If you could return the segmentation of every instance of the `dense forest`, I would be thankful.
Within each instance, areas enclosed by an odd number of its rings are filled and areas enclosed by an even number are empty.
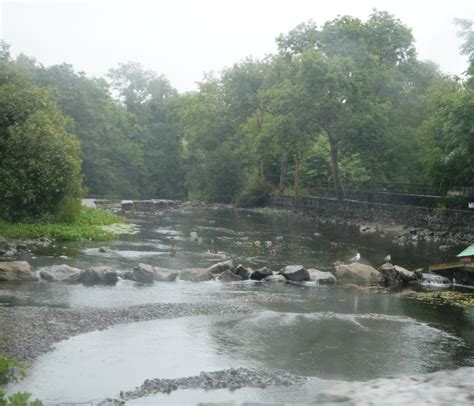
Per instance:
[[[235,202],[259,190],[272,190],[300,195],[331,184],[341,199],[348,184],[375,183],[410,183],[430,185],[443,194],[453,187],[474,185],[474,22],[464,20],[457,22],[465,43],[461,51],[470,59],[465,78],[444,75],[434,63],[418,60],[411,31],[392,15],[375,11],[365,22],[349,16],[339,17],[320,26],[309,20],[276,40],[278,52],[261,60],[248,58],[216,74],[206,75],[195,92],[180,94],[166,78],[130,61],[111,69],[105,78],[91,78],[67,64],[45,67],[33,58],[21,54],[13,58],[4,42],[0,54],[0,217],[13,220],[31,215],[74,211],[74,200],[82,195],[127,198],[185,198],[219,202]]]

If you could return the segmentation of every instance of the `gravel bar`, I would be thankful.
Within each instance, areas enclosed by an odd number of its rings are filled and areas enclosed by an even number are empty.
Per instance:
[[[148,379],[139,387],[134,390],[120,393],[121,399],[126,401],[158,393],[168,393],[180,389],[202,389],[206,390],[223,389],[235,390],[246,387],[263,388],[270,386],[286,386],[300,384],[305,382],[307,378],[282,372],[263,370],[258,370],[243,368],[232,368],[228,369],[211,372],[202,372],[196,376],[173,379]]]
[[[41,307],[33,306],[0,306],[0,354],[16,358],[26,363],[30,363],[38,356],[53,349],[53,344],[73,336],[88,332],[105,329],[113,325],[151,320],[200,315],[217,315],[251,313],[251,309],[245,307],[232,305],[218,306],[214,304],[202,304],[180,303],[163,304],[159,303],[133,306],[118,309],[78,308]]]

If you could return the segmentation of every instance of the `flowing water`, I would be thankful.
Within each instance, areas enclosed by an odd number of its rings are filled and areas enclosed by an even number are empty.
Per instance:
[[[248,281],[239,283],[201,282],[164,282],[145,287],[121,279],[115,287],[38,283],[13,286],[0,285],[0,305],[115,308],[148,303],[206,303],[217,308],[239,303],[254,310],[247,314],[182,317],[117,325],[106,330],[82,334],[56,344],[54,351],[41,356],[34,362],[26,379],[8,390],[25,390],[51,404],[63,402],[88,402],[118,395],[121,390],[129,390],[151,378],[178,378],[231,367],[264,368],[282,370],[310,378],[305,385],[286,388],[223,390],[208,392],[197,390],[179,390],[168,395],[155,395],[133,401],[128,404],[195,403],[202,401],[310,402],[322,390],[339,381],[365,381],[373,378],[423,373],[474,365],[474,310],[415,299],[404,292],[326,286],[270,286]],[[254,212],[221,208],[172,210],[161,215],[137,215],[129,219],[139,227],[139,234],[127,235],[109,243],[111,252],[99,253],[97,243],[68,243],[42,249],[26,259],[35,267],[64,263],[80,268],[96,265],[109,265],[118,270],[130,270],[139,262],[175,269],[206,267],[218,261],[229,258],[254,268],[267,266],[277,271],[282,265],[295,264],[326,270],[337,260],[346,261],[359,251],[365,263],[379,265],[389,252],[394,263],[411,269],[426,266],[431,262],[448,260],[457,250],[440,253],[435,245],[421,243],[416,247],[400,247],[376,235],[361,236],[355,227],[330,224],[321,224],[296,218],[284,212]],[[190,241],[190,232],[197,232],[203,243]],[[172,243],[177,246],[177,256],[168,255]],[[272,247],[266,247],[265,241],[272,241]],[[259,248],[252,243],[262,241]]]

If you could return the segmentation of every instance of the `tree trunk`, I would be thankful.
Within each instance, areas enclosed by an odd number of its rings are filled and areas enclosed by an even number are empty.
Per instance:
[[[295,158],[295,166],[294,185],[294,196],[296,200],[299,198],[299,192],[300,172],[300,165],[301,161],[299,153],[296,153]]]
[[[263,180],[264,178],[264,160],[262,159],[260,159],[259,166],[259,175]]]
[[[287,157],[286,153],[282,153],[281,157],[280,168],[280,173],[279,192],[281,194],[283,194],[285,189],[285,183],[286,169]]]
[[[346,198],[345,192],[341,180],[339,170],[338,155],[337,142],[329,133],[328,136],[330,145],[331,161],[332,170],[332,174],[334,185],[335,190],[337,198],[341,200]]]

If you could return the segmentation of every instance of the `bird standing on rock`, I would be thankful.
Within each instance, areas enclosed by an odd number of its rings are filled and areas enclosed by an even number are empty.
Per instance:
[[[390,263],[391,261],[391,256],[389,253],[384,259],[385,263]]]
[[[358,262],[360,259],[361,258],[360,253],[357,253],[352,259],[351,257],[351,262]]]

